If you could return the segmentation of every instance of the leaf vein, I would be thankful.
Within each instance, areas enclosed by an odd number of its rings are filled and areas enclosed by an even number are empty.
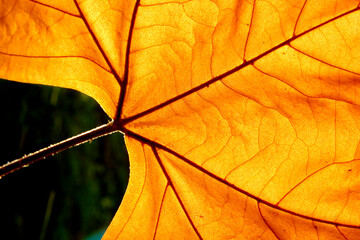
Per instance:
[[[321,27],[339,18],[359,10],[359,7],[357,7],[320,24],[301,33],[285,41],[257,56],[248,61],[247,61],[207,81],[189,90],[166,101],[139,113],[127,118],[121,119],[120,123],[124,125],[128,123],[160,109],[191,94],[211,85],[220,80],[244,68],[249,65],[253,65],[256,61],[271,53],[280,48],[286,45],[288,45],[293,41],[304,35]]]
[[[170,184],[167,184],[164,191],[161,202],[158,215],[157,217],[155,229],[153,237],[153,240],[155,240],[159,224],[161,213],[164,201],[169,185]]]
[[[327,224],[345,227],[349,228],[360,229],[360,226],[348,224],[341,223],[337,223],[332,221],[313,217],[302,214],[289,210],[267,201],[254,195],[219,177],[188,159],[175,151],[163,145],[145,137],[138,134],[123,127],[122,127],[121,131],[125,134],[143,143],[147,144],[153,148],[157,148],[162,150],[168,153],[173,155],[186,163],[212,178],[220,182],[236,191],[237,191],[249,197],[274,209],[296,216],[306,219]],[[331,163],[334,164],[341,164],[345,162],[339,162],[337,163]],[[355,159],[356,161],[360,161],[360,159]],[[162,164],[160,160],[161,166]]]
[[[81,16],[79,15],[74,14],[66,11],[59,8],[57,8],[53,6],[43,3],[39,2],[35,0],[30,0],[30,1],[43,6],[49,8],[63,13],[74,17],[81,18]]]
[[[115,239],[118,239],[120,234],[121,234],[124,229],[129,222],[129,221],[133,214],[138,204],[143,191],[144,191],[145,186],[145,182],[147,178],[148,168],[147,161],[144,162],[146,162],[146,166],[144,180],[142,186],[142,188],[139,194],[133,209],[132,210],[126,222],[121,229],[117,235]],[[146,158],[146,155],[144,151],[144,146],[142,146],[144,158]]]
[[[198,231],[189,214],[185,207],[185,206],[180,197],[175,187],[162,162],[159,156],[155,145],[152,144],[150,145],[155,156],[162,170],[168,181],[169,186],[171,187],[180,205],[191,225],[193,229],[199,238],[199,239],[203,239],[199,232]]]

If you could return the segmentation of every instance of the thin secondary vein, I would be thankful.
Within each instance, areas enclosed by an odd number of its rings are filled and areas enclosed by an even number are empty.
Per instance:
[[[80,14],[80,16],[82,19],[95,43],[102,55],[105,61],[109,67],[115,79],[116,79],[121,87],[122,81],[119,75],[112,64],[110,60],[106,54],[97,37],[91,27],[89,23],[85,17],[77,1],[75,0],[74,1],[74,2]]]
[[[13,54],[2,52],[0,52],[0,54],[6,55],[9,56],[19,57],[28,58],[40,58],[38,59],[45,58],[54,59],[71,58],[81,58],[92,62],[97,65],[101,68],[109,73],[113,73],[108,69],[107,69],[103,66],[98,63],[92,59],[82,56],[45,56],[37,55],[33,56],[27,55]]]
[[[66,11],[59,8],[57,8],[53,6],[40,2],[39,2],[35,0],[30,0],[30,1],[38,4],[49,8],[63,13],[74,17],[81,18],[81,16],[79,15],[74,14]]]

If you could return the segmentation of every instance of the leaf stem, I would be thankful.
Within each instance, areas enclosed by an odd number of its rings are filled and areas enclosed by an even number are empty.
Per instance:
[[[0,166],[0,178],[6,175],[29,165],[38,161],[67,149],[72,148],[70,147],[76,146],[106,135],[110,134],[119,130],[116,125],[113,124],[113,121],[108,123],[80,134],[57,143],[44,148],[40,150],[33,153],[29,154]]]

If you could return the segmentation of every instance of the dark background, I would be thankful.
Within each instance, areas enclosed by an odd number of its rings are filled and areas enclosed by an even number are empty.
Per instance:
[[[84,239],[91,234],[101,230],[105,230],[119,206],[127,185],[129,165],[123,137],[119,132],[67,150],[52,157],[47,158],[0,179],[0,239],[5,240],[41,240],[48,239],[61,240],[65,239],[72,240]],[[0,79],[0,165],[24,155],[106,123],[110,120],[95,101],[87,96],[72,90],[43,86],[17,83]]]

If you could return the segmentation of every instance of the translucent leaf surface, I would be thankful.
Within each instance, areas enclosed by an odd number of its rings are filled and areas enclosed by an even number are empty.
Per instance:
[[[18,81],[47,84],[77,89],[95,98],[126,136],[131,168],[129,185],[123,201],[103,239],[360,239],[360,111],[358,94],[360,89],[360,13],[359,1],[285,1],[279,0],[257,1],[240,1],[236,0],[150,1],[45,1],[6,0],[1,3],[0,40],[0,77]]]

